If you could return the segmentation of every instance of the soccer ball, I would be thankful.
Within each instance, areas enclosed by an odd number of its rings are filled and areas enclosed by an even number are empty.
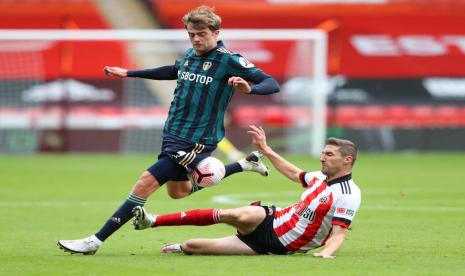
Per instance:
[[[225,166],[221,161],[216,158],[212,157],[207,157],[199,162],[199,163],[192,173],[192,180],[197,184],[202,187],[210,187],[218,184],[225,175]]]

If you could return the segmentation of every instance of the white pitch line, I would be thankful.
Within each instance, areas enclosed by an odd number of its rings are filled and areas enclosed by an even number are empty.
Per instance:
[[[245,206],[256,200],[261,200],[265,199],[269,204],[273,204],[280,207],[284,207],[296,203],[299,197],[299,193],[295,191],[277,191],[275,192],[241,193],[237,194],[221,195],[213,196],[211,199],[212,202],[223,204],[239,206]],[[115,206],[119,204],[119,201],[48,201],[32,200],[30,201],[0,201],[0,207],[54,207],[77,206],[85,207],[106,206]],[[465,212],[465,207],[443,206],[399,206],[380,204],[365,205],[362,200],[361,210],[366,209],[374,210],[391,211],[435,212]]]
[[[92,207],[98,205],[100,206],[105,205],[116,205],[121,202],[113,201],[0,201],[0,206],[5,207],[56,207],[71,206]]]
[[[299,197],[296,192],[265,192],[263,193],[248,193],[240,194],[220,195],[212,197],[212,201],[218,203],[231,205],[242,206],[247,205],[256,200],[259,200],[265,198],[269,201],[274,205],[281,207],[285,207],[290,205],[296,203]],[[465,207],[443,206],[395,206],[376,204],[378,205],[364,205],[362,200],[361,210],[366,209],[376,210],[393,211],[402,211],[425,212],[465,212]],[[291,196],[295,197],[295,201],[282,201],[287,196]],[[270,200],[270,197],[275,198],[280,198],[277,200]]]

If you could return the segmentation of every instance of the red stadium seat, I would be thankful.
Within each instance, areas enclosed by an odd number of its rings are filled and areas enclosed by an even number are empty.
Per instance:
[[[98,112],[100,116],[114,116],[122,114],[122,112],[121,108],[117,107],[113,107],[109,106],[107,107],[100,107],[98,108]]]
[[[415,127],[428,127],[434,124],[435,118],[435,110],[432,106],[426,105],[417,105],[419,106],[414,106],[411,108],[411,112]]]
[[[335,111],[335,125],[341,127],[359,127],[363,126],[363,125],[360,119],[362,114],[361,115],[361,111],[360,107],[353,105],[345,105],[341,106],[338,106]]]
[[[280,127],[287,127],[289,126],[291,122],[291,118],[287,115],[285,107],[281,106],[273,105],[261,109],[263,113],[264,117],[264,122],[267,126]]]
[[[310,107],[300,106],[298,107],[285,108],[285,115],[288,119],[287,123],[293,126],[301,126],[305,125],[306,126],[311,124],[312,120],[312,114]]]
[[[384,126],[388,123],[386,119],[386,108],[382,106],[376,105],[369,105],[371,106],[366,106],[361,109],[361,111],[363,122],[367,125],[365,126],[374,127],[380,127]]]
[[[458,116],[457,120],[460,127],[465,127],[465,106],[461,106],[463,107],[459,107],[458,113],[457,117]]]
[[[386,108],[386,123],[391,126],[394,127],[409,127],[413,126],[414,123],[411,117],[410,110],[408,106],[402,105],[393,105]]]
[[[241,106],[239,107],[234,109],[231,114],[233,123],[234,123],[240,127],[245,128],[246,128],[250,125],[261,125],[263,120],[263,109],[262,111],[259,107],[253,106]]]
[[[460,125],[459,120],[460,114],[460,110],[458,107],[445,105],[446,106],[440,106],[436,108],[435,114],[434,125],[438,127],[457,127]]]

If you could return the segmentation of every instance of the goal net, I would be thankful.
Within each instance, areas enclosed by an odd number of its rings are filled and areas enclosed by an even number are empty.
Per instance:
[[[0,35],[0,153],[71,152],[157,153],[160,147],[163,126],[172,97],[176,81],[157,81],[132,78],[119,79],[105,76],[102,70],[104,66],[115,66],[131,69],[141,69],[173,64],[190,46],[185,30],[1,30]],[[326,73],[327,35],[321,30],[239,30],[227,29],[220,32],[220,38],[229,50],[239,53],[266,72],[276,78],[281,86],[281,93],[266,96],[244,95],[236,93],[228,109],[226,132],[229,140],[241,149],[250,149],[250,138],[244,133],[250,124],[262,125],[267,130],[270,144],[279,149],[305,154],[318,155],[323,147],[326,134],[326,110],[327,80]]]

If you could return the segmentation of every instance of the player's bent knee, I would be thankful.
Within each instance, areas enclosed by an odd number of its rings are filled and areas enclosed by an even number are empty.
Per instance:
[[[192,190],[192,186],[190,182],[188,181],[169,181],[167,184],[167,192],[170,197],[174,199],[180,199],[190,195]]]
[[[188,240],[181,245],[183,252],[187,254],[191,254],[202,253],[202,245],[198,239],[191,239],[189,240]]]
[[[182,192],[176,191],[168,191],[168,195],[173,199],[180,199],[185,197],[190,194],[186,193],[188,194]]]
[[[226,209],[221,211],[221,219],[225,222],[236,222],[240,220],[242,216],[242,212],[238,209]]]

